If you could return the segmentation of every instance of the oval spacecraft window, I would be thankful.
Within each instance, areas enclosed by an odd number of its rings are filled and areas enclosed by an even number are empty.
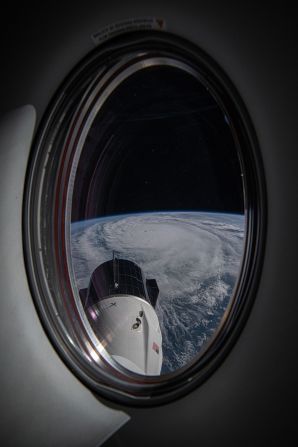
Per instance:
[[[227,79],[205,55],[180,39],[158,33],[142,33],[139,40],[128,36],[125,45],[116,39],[100,47],[75,70],[59,92],[37,139],[35,157],[31,165],[27,198],[26,237],[29,271],[34,294],[44,322],[59,351],[81,378],[98,391],[107,396],[143,402],[156,402],[174,397],[205,378],[225,354],[250,306],[261,251],[260,234],[263,225],[262,190],[254,140],[242,105]]]

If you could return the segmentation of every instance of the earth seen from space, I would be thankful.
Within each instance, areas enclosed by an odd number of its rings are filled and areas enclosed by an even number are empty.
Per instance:
[[[244,248],[245,216],[238,214],[233,214],[198,212],[178,212],[174,211],[116,215],[79,222],[71,223],[71,244],[73,269],[78,290],[88,287],[91,274],[101,263],[112,259],[114,250],[118,257],[135,262],[143,271],[145,277],[156,279],[159,290],[158,300],[155,308],[159,321],[162,334],[163,361],[161,374],[170,373],[184,366],[193,359],[218,328],[232,296],[240,270]]]

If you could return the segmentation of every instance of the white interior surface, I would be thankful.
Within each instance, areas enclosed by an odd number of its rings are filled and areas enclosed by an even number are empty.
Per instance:
[[[79,446],[92,447],[100,445],[130,418],[124,412],[111,409],[99,402],[89,390],[79,382],[63,363],[51,345],[39,321],[28,286],[23,257],[22,236],[22,208],[24,181],[30,146],[36,120],[35,111],[32,106],[25,106],[11,113],[2,119],[0,126],[0,237],[1,254],[0,277],[1,292],[0,307],[0,354],[1,358],[0,379],[1,394],[0,403],[1,446]]]

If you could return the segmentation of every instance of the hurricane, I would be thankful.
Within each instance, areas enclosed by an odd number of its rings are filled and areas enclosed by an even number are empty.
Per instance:
[[[156,278],[159,290],[158,300],[155,308],[159,321],[162,334],[163,354],[162,374],[170,373],[185,366],[197,356],[205,345],[211,340],[220,326],[229,305],[233,298],[237,282],[241,269],[245,240],[245,216],[238,214],[217,213],[190,211],[152,212],[101,217],[95,219],[71,223],[71,255],[74,278],[78,289],[87,288],[91,274],[100,264],[111,259],[114,251],[121,258],[133,261],[140,266],[147,278]]]

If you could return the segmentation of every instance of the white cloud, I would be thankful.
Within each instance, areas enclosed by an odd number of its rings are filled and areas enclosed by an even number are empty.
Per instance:
[[[215,316],[219,321],[231,294],[239,272],[244,246],[244,217],[236,215],[197,213],[184,213],[165,213],[126,215],[86,222],[86,228],[77,230],[76,223],[72,227],[72,248],[73,266],[77,282],[79,288],[87,287],[92,272],[100,264],[112,258],[112,253],[114,249],[120,257],[134,261],[141,267],[146,277],[156,279],[160,290],[158,305],[156,309],[159,317],[163,335],[163,344],[165,352],[172,350],[172,356],[166,354],[164,363],[168,369],[175,369],[189,360],[205,341],[214,329]]]

